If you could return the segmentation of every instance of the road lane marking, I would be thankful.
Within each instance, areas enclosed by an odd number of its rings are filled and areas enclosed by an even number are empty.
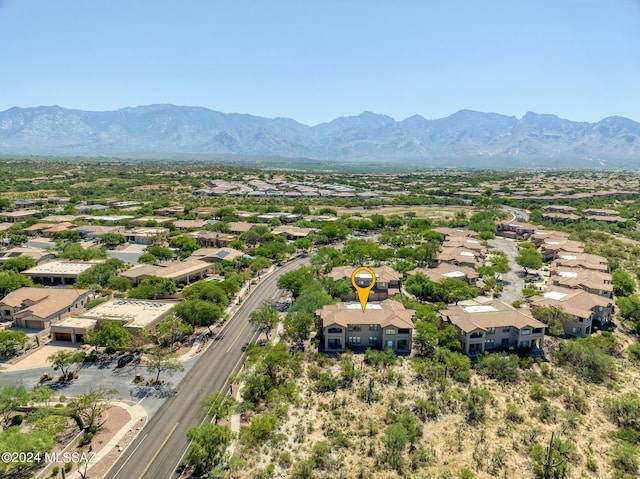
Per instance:
[[[129,456],[115,474],[114,473],[113,479],[115,479],[122,470],[126,465],[131,458],[135,453],[142,443],[146,438],[149,434],[145,434],[144,436],[138,444],[133,450]]]
[[[180,423],[176,423],[173,427],[160,446],[146,466],[142,472],[139,476],[138,479],[142,479],[143,477],[149,469],[151,465],[157,457],[170,438],[171,436],[175,431],[179,424]]]
[[[227,350],[226,353],[229,353],[233,347],[245,330],[248,327],[249,323],[247,322],[238,334]]]
[[[173,469],[174,471],[178,468],[182,461],[188,449],[191,445],[193,441],[190,441],[187,447],[182,454],[177,464]],[[232,369],[232,373],[236,370],[238,366],[246,357],[246,353],[243,353]],[[229,378],[228,376],[223,385],[219,390],[220,392],[224,392],[229,382]],[[260,334],[257,330],[252,337],[250,342],[253,342]],[[205,416],[200,422],[199,426],[202,426],[206,420],[208,416]],[[185,468],[180,475],[178,479],[182,478],[186,471]]]

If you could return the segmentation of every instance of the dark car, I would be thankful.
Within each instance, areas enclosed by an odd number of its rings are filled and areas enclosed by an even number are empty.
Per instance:
[[[117,368],[121,368],[132,362],[136,359],[136,355],[131,353],[123,356],[119,358],[117,364]]]

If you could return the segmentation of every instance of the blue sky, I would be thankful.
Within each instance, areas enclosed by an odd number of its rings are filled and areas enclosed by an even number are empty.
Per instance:
[[[288,117],[310,125],[367,111],[387,114],[398,120],[417,114],[429,119],[445,117],[461,109],[495,112],[520,117],[528,111],[551,113],[573,120],[596,121],[615,114],[640,121],[640,0],[215,0],[74,0],[0,0],[0,109],[49,105],[90,110],[108,110],[155,103],[201,106],[228,113],[237,112],[269,117]]]

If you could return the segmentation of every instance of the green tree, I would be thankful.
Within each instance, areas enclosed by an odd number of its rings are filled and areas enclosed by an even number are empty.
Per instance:
[[[126,242],[126,238],[123,234],[115,233],[104,233],[100,238],[100,242],[109,248],[112,248]]]
[[[620,315],[625,319],[638,323],[640,323],[640,297],[636,296],[630,296],[626,297],[622,296],[617,298],[616,302],[618,306]]]
[[[2,330],[0,333],[0,357],[5,357],[14,354],[18,349],[23,349],[28,339],[27,334],[22,330]]]
[[[3,297],[9,293],[20,288],[25,287],[32,287],[33,283],[31,279],[21,274],[14,271],[0,271],[0,297]]]
[[[166,297],[175,293],[177,289],[174,281],[170,278],[162,278],[153,276],[143,280],[137,287],[130,290],[128,294],[128,298],[156,300],[161,297]]]
[[[302,267],[285,273],[278,279],[277,283],[278,287],[290,291],[294,297],[297,297],[305,286],[314,278],[314,270],[310,267]]]
[[[184,367],[176,355],[168,349],[159,347],[156,347],[147,353],[147,371],[151,373],[156,373],[154,383],[159,385],[159,378],[161,373],[164,372],[170,376],[171,376],[176,372],[180,372],[184,371]]]
[[[180,341],[185,337],[193,333],[194,329],[191,325],[185,323],[181,318],[174,316],[168,316],[159,323],[156,328],[156,332],[158,343],[163,347],[173,347],[174,344]]]
[[[29,399],[29,394],[24,386],[25,385],[0,385],[0,417],[2,421],[2,426],[6,429],[11,423],[12,415],[14,411],[18,410],[19,407],[26,405]]]
[[[627,272],[621,269],[618,269],[612,272],[612,283],[615,296],[631,296],[635,291],[636,286],[635,281],[631,275]]]
[[[249,323],[255,327],[259,332],[265,332],[268,340],[271,331],[278,323],[280,318],[278,310],[272,306],[268,306],[251,312],[249,316]]]
[[[128,278],[119,276],[113,276],[109,278],[106,286],[110,289],[123,292],[127,291],[131,288],[131,284]]]
[[[131,345],[133,337],[131,333],[125,328],[121,322],[117,321],[106,321],[101,323],[97,329],[87,332],[85,339],[87,343],[97,347],[105,347],[107,352],[113,352],[119,350],[123,350],[127,348]]]
[[[539,269],[542,265],[542,257],[541,253],[534,249],[527,248],[520,250],[520,251],[516,258],[516,263],[525,269],[525,274],[528,274],[528,269]]]
[[[181,236],[177,236],[172,238],[170,244],[173,247],[179,248],[179,255],[181,259],[185,259],[191,255],[195,251],[200,248],[200,247],[196,239],[190,236],[183,235]]]
[[[249,268],[253,274],[258,273],[272,266],[272,261],[267,258],[258,256],[252,260],[249,266]]]
[[[70,408],[72,415],[84,430],[92,431],[102,426],[102,420],[103,414],[109,407],[109,398],[118,392],[114,389],[108,389],[105,385],[101,385],[95,389],[91,389],[86,393],[81,395],[71,401]]]
[[[595,337],[578,338],[574,340],[560,343],[559,348],[556,354],[555,358],[558,364],[570,370],[580,377],[590,382],[599,383],[614,379],[616,374],[616,366],[611,354],[611,348],[605,342],[608,338],[601,336]]]
[[[496,380],[503,382],[517,382],[520,377],[520,371],[518,358],[516,355],[498,354],[488,354],[481,357],[481,358],[476,365],[476,369],[479,373]]]
[[[293,344],[294,348],[301,350],[304,350],[304,343],[308,338],[313,329],[314,323],[314,315],[310,313],[300,312],[288,312],[283,321],[284,332],[286,336]]]
[[[188,324],[192,326],[206,326],[211,334],[212,334],[211,326],[215,324],[218,320],[222,318],[224,314],[219,305],[206,301],[198,299],[189,299],[178,304],[174,311],[176,316],[180,317]]]
[[[174,252],[172,249],[156,245],[152,245],[147,247],[147,253],[153,256],[160,261],[166,261],[174,259]],[[139,258],[138,262],[141,262]]]
[[[52,364],[54,370],[61,370],[63,380],[69,379],[69,371],[72,366],[82,361],[85,356],[83,352],[77,352],[61,350],[48,356],[47,360]]]
[[[185,462],[194,468],[194,476],[199,477],[220,463],[228,446],[233,438],[233,434],[228,426],[207,423],[196,427],[188,428],[187,437],[191,443],[185,454]]]
[[[406,429],[401,423],[395,423],[388,426],[382,439],[382,442],[386,449],[385,460],[390,466],[398,471],[402,470],[404,465],[403,452],[405,447],[408,442],[408,434]]]
[[[219,305],[224,308],[228,303],[228,296],[224,289],[217,283],[206,281],[199,281],[183,289],[183,296],[188,299],[198,299],[208,301]]]
[[[154,255],[151,253],[147,252],[139,256],[137,262],[140,264],[155,264],[158,262],[158,258]]]
[[[0,432],[0,449],[4,452],[18,454],[18,462],[6,462],[0,463],[0,473],[5,477],[28,477],[23,471],[33,467],[33,462],[26,459],[30,453],[43,455],[46,452],[50,452],[53,448],[55,443],[54,439],[54,435],[46,431],[36,429],[26,433],[15,427],[12,427]],[[25,460],[21,461],[20,458],[24,453]]]
[[[530,310],[534,318],[544,323],[548,326],[548,332],[553,335],[559,336],[564,334],[563,322],[573,320],[573,316],[566,312],[562,307],[551,305],[547,306],[535,306]]]
[[[455,278],[442,278],[436,285],[434,293],[437,298],[446,303],[454,302],[457,305],[459,301],[475,298],[478,294],[478,290],[461,279]]]
[[[9,258],[3,263],[1,267],[2,270],[10,270],[14,271],[18,273],[36,266],[36,262],[35,259],[29,256],[17,256],[19,257]]]
[[[228,417],[236,405],[236,401],[231,396],[219,391],[214,393],[210,394],[200,401],[199,405],[202,418],[211,417],[215,419],[215,423],[217,424],[219,419]]]

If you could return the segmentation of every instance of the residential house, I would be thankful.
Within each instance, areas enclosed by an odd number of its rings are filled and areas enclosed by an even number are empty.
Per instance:
[[[364,312],[359,302],[345,302],[327,305],[316,311],[316,315],[320,318],[323,336],[322,346],[326,352],[342,352],[348,347],[376,348],[392,349],[396,352],[411,353],[413,331],[414,327],[413,318],[415,311],[405,308],[401,303],[390,300],[386,300],[379,303],[367,302]]]
[[[443,324],[451,324],[456,327],[463,352],[468,355],[474,356],[493,351],[515,349],[542,349],[546,325],[534,318],[529,311],[515,308],[500,301],[494,301],[488,304],[464,306],[459,305],[440,311],[440,317]]]
[[[95,293],[90,290],[79,289],[37,288],[24,287],[7,294],[0,302],[0,315],[4,321],[13,321],[15,326],[24,328],[41,329],[48,329],[52,323],[59,321],[73,313],[83,311],[87,303],[93,298]]]
[[[387,265],[381,267],[371,268],[376,276],[376,282],[369,294],[369,301],[380,301],[385,300],[400,292],[400,281],[403,275]],[[352,274],[356,268],[345,266],[335,267],[327,276],[335,281],[338,281],[345,278],[351,280]],[[371,284],[371,275],[362,270],[356,277],[356,282],[366,287]],[[349,300],[356,300],[358,296],[354,287],[351,293],[342,299]]]
[[[0,265],[9,259],[24,256],[28,256],[34,259],[37,265],[38,264],[55,259],[56,255],[54,252],[39,248],[25,246],[23,247],[14,247],[0,252]]]
[[[272,232],[273,234],[285,236],[289,240],[295,240],[300,238],[304,238],[316,231],[316,229],[312,228],[305,228],[286,225],[282,225],[275,228]]]
[[[606,272],[589,269],[556,266],[550,269],[549,285],[553,285],[566,287],[574,289],[582,289],[590,293],[597,294],[609,298],[613,297],[612,275]]]
[[[204,247],[226,247],[232,242],[238,239],[238,236],[224,233],[215,232],[199,231],[197,237],[198,244]]]
[[[436,260],[440,263],[448,263],[461,266],[466,266],[471,268],[475,268],[482,265],[484,261],[483,254],[478,251],[473,251],[462,247],[448,248],[443,247],[439,254],[436,256]]]
[[[421,273],[428,277],[431,281],[438,282],[443,279],[448,278],[461,279],[471,286],[484,287],[484,283],[479,279],[479,275],[473,268],[447,263],[441,263],[433,268],[417,268],[407,273],[407,274],[412,275],[417,273]]]
[[[532,307],[539,306],[557,306],[573,317],[562,324],[566,335],[576,337],[583,337],[592,333],[594,325],[598,326],[610,321],[614,312],[614,301],[610,298],[595,294],[579,289],[572,289],[554,286],[541,295],[530,297],[529,301]]]
[[[99,241],[104,234],[124,234],[125,230],[124,226],[111,226],[91,225],[87,225],[78,227],[77,230],[81,236],[87,240],[95,240]]]
[[[170,315],[177,303],[173,302],[160,301],[114,299],[101,304],[77,316],[69,317],[51,326],[51,332],[52,338],[59,341],[82,342],[87,333],[106,321],[118,321],[129,331],[133,334],[139,333],[143,329],[154,332],[157,325],[162,319]]]
[[[44,262],[22,272],[26,276],[37,282],[50,285],[61,284],[73,284],[80,274],[88,270],[104,260],[99,260],[87,262],[83,261],[74,261],[53,260]]]
[[[139,284],[143,280],[154,276],[162,278],[171,278],[177,283],[189,284],[194,281],[204,278],[212,266],[207,262],[194,259],[188,259],[185,261],[169,261],[156,265],[138,265],[119,274],[129,279],[134,286]]]
[[[166,241],[169,232],[169,228],[157,227],[139,227],[124,231],[125,238],[128,242],[136,244],[144,244],[148,245],[155,244],[160,244]]]
[[[190,258],[212,263],[213,262],[219,262],[224,260],[231,261],[246,254],[242,251],[231,248],[225,247],[223,248],[202,248],[195,251],[191,254]]]
[[[601,256],[584,253],[572,254],[564,253],[566,254],[561,254],[559,258],[555,260],[550,264],[550,268],[560,267],[564,267],[588,269],[605,272],[608,272],[608,260]]]

